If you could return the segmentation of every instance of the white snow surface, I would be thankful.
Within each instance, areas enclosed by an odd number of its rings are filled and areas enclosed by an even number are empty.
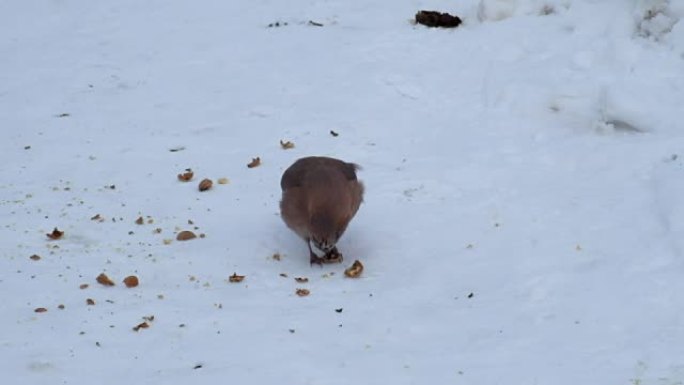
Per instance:
[[[684,380],[684,163],[684,6],[681,1],[590,0],[374,1],[300,0],[112,1],[36,0],[0,4],[0,176],[0,292],[0,365],[4,384],[182,384],[193,383],[294,384],[682,384]],[[322,154],[361,164],[366,200],[338,246],[346,258],[341,265],[309,266],[307,247],[279,219],[280,175],[296,158]],[[421,8],[460,15],[465,22],[457,29],[430,29],[410,22]],[[343,270],[358,258],[366,267],[359,279],[344,278]],[[183,242],[174,239],[180,229],[207,236]],[[200,179],[231,180],[199,193]],[[176,175],[189,167],[196,173],[192,182],[179,182]],[[117,285],[100,286],[94,279],[104,271]],[[141,285],[127,289],[120,281],[135,274]],[[45,237],[56,227],[66,233],[57,241]],[[233,272],[246,277],[240,284],[227,282]],[[293,141],[295,148],[283,151],[278,141]],[[245,167],[257,155],[263,163],[258,168]],[[148,329],[131,330],[151,315]],[[310,296],[297,297],[296,288],[310,289]]]

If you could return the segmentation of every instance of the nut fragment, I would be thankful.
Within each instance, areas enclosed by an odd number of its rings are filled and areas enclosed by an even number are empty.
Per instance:
[[[294,278],[297,283],[305,283],[309,282],[309,279],[305,277],[297,277],[295,278]]]
[[[353,264],[348,268],[344,271],[345,276],[352,278],[356,278],[360,276],[363,271],[364,268],[361,262],[357,260],[355,260]]]
[[[229,277],[229,282],[234,283],[238,283],[243,281],[245,277],[246,276],[238,275],[235,273]]]
[[[218,184],[224,185],[229,183],[229,179],[224,177],[220,178],[218,178],[217,181]]]
[[[46,234],[49,239],[55,240],[59,239],[63,236],[64,232],[63,231],[59,231],[58,228],[55,227],[51,234],[50,233]]]
[[[105,286],[114,286],[115,284],[105,273],[101,273],[101,274],[97,276],[96,281],[101,284]]]
[[[191,181],[194,175],[194,173],[190,170],[192,169],[185,169],[187,170],[183,173],[177,175],[179,181],[186,182]]]
[[[212,187],[213,183],[212,180],[208,179],[204,179],[200,182],[199,187],[199,191],[204,191],[208,190]]]
[[[38,255],[34,254],[29,257],[31,260],[36,261],[40,260],[42,258]]]
[[[133,330],[137,332],[141,329],[145,329],[149,328],[149,324],[147,322],[143,322],[133,327]]]
[[[255,157],[257,158],[253,158],[251,162],[246,166],[249,168],[253,168],[257,167],[261,165],[261,162],[260,157]]]
[[[184,241],[193,239],[197,237],[194,232],[185,230],[186,231],[183,231],[179,232],[176,238],[179,241]]]
[[[311,292],[307,289],[300,288],[296,289],[296,294],[301,297],[308,296],[310,293]]]
[[[139,285],[139,279],[135,276],[127,276],[123,281],[123,282],[127,288],[131,288],[136,287]]]
[[[281,148],[287,150],[287,149],[291,149],[295,147],[294,143],[290,141],[286,141],[280,140],[280,142]]]
[[[43,307],[39,307],[35,309],[34,308],[34,312],[38,313],[42,313],[47,312],[47,309]]]

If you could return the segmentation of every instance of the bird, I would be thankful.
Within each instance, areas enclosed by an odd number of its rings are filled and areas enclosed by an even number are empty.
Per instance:
[[[357,178],[356,171],[360,169],[358,165],[333,158],[321,156],[311,156],[296,160],[283,174],[281,180],[282,198],[280,204],[281,216],[286,225],[307,243],[310,255],[310,263],[320,265],[324,262],[342,261],[342,255],[337,249],[336,245],[359,208],[363,200],[364,186]],[[323,253],[325,257],[320,257],[312,250],[312,245]]]

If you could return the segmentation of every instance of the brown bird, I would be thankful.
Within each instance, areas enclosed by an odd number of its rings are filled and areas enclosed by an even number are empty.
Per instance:
[[[358,165],[327,157],[306,157],[298,160],[285,171],[281,179],[282,199],[280,203],[281,215],[286,225],[306,241],[310,252],[310,262],[319,264],[337,259],[341,260],[342,255],[337,251],[336,244],[358,210],[363,198],[364,185],[357,179],[356,172]],[[312,250],[311,243],[326,255],[322,258],[317,256]]]

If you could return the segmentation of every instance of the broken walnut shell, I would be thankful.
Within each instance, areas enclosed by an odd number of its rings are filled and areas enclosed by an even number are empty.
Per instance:
[[[206,191],[212,188],[213,184],[213,181],[205,178],[200,182],[198,187],[199,189],[199,191]]]
[[[189,169],[185,169],[187,170],[183,173],[177,175],[179,181],[183,182],[187,182],[193,179],[194,173]]]
[[[50,233],[46,234],[49,239],[55,240],[59,239],[63,236],[64,232],[63,231],[59,231],[57,227],[55,227],[53,231]]]
[[[345,276],[352,278],[358,278],[361,274],[362,273],[364,268],[362,263],[358,260],[355,260],[353,264],[348,268],[344,271]]]
[[[131,288],[136,287],[139,285],[139,281],[138,277],[134,276],[127,276],[123,281],[123,282],[127,288]]]
[[[193,239],[197,237],[195,233],[191,231],[185,230],[186,231],[182,231],[177,234],[176,239],[179,241],[184,241]]]
[[[96,281],[101,284],[105,286],[114,286],[115,284],[105,273],[101,273],[101,274],[97,276]]]
[[[229,277],[229,282],[234,283],[238,283],[243,281],[245,277],[246,276],[238,275],[235,273]]]

